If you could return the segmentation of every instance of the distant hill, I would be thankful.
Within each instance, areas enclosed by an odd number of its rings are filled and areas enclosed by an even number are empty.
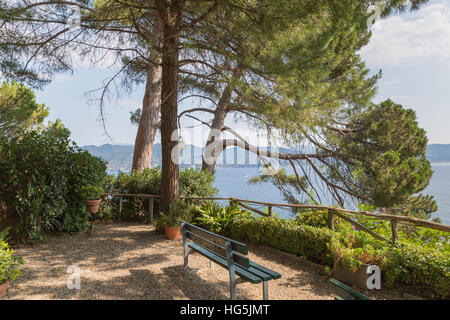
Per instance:
[[[100,146],[90,145],[81,147],[88,151],[93,155],[99,157],[108,162],[108,170],[115,171],[129,171],[131,167],[133,155],[134,145],[119,145],[105,144]]]
[[[106,145],[97,146],[91,145],[81,147],[88,151],[93,155],[101,158],[108,162],[108,171],[121,171],[126,172],[131,170],[134,147],[133,145],[118,145],[104,144]],[[233,148],[227,148],[226,152],[221,154],[217,161],[217,166],[228,166],[235,163],[239,166],[243,166],[246,162],[252,165],[258,165],[258,158],[253,154],[239,148],[231,147]],[[198,167],[202,165],[202,160],[203,148],[191,145],[184,145],[180,154],[180,159],[181,163],[190,166],[194,165]],[[162,160],[162,155],[161,144],[158,143],[153,146],[152,166],[160,165]]]
[[[131,170],[134,145],[118,145],[104,144],[106,145],[96,146],[90,145],[82,147],[84,149],[108,162],[108,171],[122,171],[126,172]],[[258,157],[254,154],[237,147],[230,147],[218,157],[217,166],[243,166],[247,164],[254,165],[258,164]],[[432,144],[427,147],[427,157],[432,162],[450,162],[450,144]],[[181,164],[200,166],[203,152],[203,148],[191,145],[185,145],[180,155]],[[153,154],[152,165],[160,165],[162,157],[161,144],[155,144],[153,148]],[[294,152],[287,149],[281,149],[280,152]],[[305,153],[309,150],[303,150]]]
[[[450,162],[450,144],[429,144],[427,148],[427,157],[429,161],[434,162]]]

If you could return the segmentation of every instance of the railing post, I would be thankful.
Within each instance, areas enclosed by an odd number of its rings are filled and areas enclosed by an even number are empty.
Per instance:
[[[120,196],[119,201],[119,222],[121,221],[122,209],[122,196]]]
[[[270,217],[274,216],[273,215],[273,209],[272,205],[269,205],[268,208],[268,212]]]
[[[149,199],[149,220],[150,224],[153,224],[153,217],[154,203],[154,199],[155,198],[151,197]]]
[[[398,224],[396,220],[391,220],[390,223],[391,223],[392,237],[392,241],[395,245],[398,241]]]
[[[328,210],[328,227],[330,230],[334,230],[335,228],[335,215],[334,215],[332,210]]]

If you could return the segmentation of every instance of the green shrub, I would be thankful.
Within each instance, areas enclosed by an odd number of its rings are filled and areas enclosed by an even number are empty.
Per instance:
[[[302,256],[323,264],[332,266],[332,257],[329,248],[333,232],[325,228],[316,228],[306,225],[299,225],[290,220],[286,220],[270,217],[262,217],[261,218],[236,216],[231,222],[229,228],[229,236],[233,239],[271,247],[289,253]]]
[[[363,232],[351,231],[347,231],[346,233],[340,232],[335,233],[331,242],[330,249],[335,262],[345,266],[352,270],[356,270],[364,264],[370,264],[379,266],[382,273],[382,280],[385,287],[389,288],[393,288],[400,284],[420,288],[421,294],[433,298],[444,298],[449,296],[450,292],[450,252],[443,247],[439,249],[433,246],[415,244],[407,242],[407,240],[400,240],[398,245],[395,245],[377,240]]]
[[[348,230],[347,232],[334,232],[329,248],[333,256],[334,264],[340,264],[345,266],[354,272],[364,264],[374,264],[380,266],[384,257],[384,249],[390,245],[370,237],[366,233],[352,230]]]
[[[217,202],[210,201],[200,206],[196,206],[194,211],[195,213],[194,223],[215,233],[224,233],[228,231],[229,225],[234,217],[239,216],[252,216],[249,212],[241,209],[237,203],[232,203],[225,207],[220,206]]]
[[[134,171],[130,173],[119,173],[116,178],[110,177],[105,188],[112,193],[146,194],[159,195],[161,188],[161,171],[160,167],[141,170],[143,171]],[[213,188],[214,178],[214,174],[208,171],[202,171],[198,169],[188,168],[181,168],[179,175],[179,188],[180,196],[201,197],[212,197],[217,193],[217,189]]]
[[[203,171],[199,169],[189,168],[181,168],[179,176],[179,180],[180,196],[191,197],[213,197],[217,194],[218,190],[212,186],[215,178],[214,174],[208,171]]]
[[[450,292],[450,252],[447,250],[438,250],[424,246],[420,246],[408,243],[401,242],[396,246],[376,240],[362,232],[356,232],[354,231],[349,234],[338,233],[333,237],[331,249],[335,262],[346,266],[351,269],[356,270],[364,264],[372,264],[380,267],[384,286],[388,288],[393,288],[400,284],[420,288],[421,294],[431,298],[445,298],[449,296]]]
[[[97,200],[101,198],[103,196],[104,192],[103,188],[93,185],[85,185],[87,186],[82,186],[80,189],[80,196],[81,196],[83,200]]]
[[[104,189],[109,193],[134,194],[146,194],[159,195],[161,188],[161,170],[158,166],[157,168],[145,169],[141,171],[134,171],[130,173],[119,173],[117,177],[109,176],[104,185]],[[213,188],[214,176],[211,172],[188,168],[180,170],[179,181],[180,196],[201,197],[212,197],[217,194],[217,189]],[[148,216],[149,200],[145,199],[129,197],[124,197],[122,205],[122,219],[134,221],[146,221]],[[102,210],[108,210],[114,212],[116,217],[118,213],[119,203],[119,198],[115,196],[109,204],[109,209],[104,206]],[[159,210],[158,203],[155,201],[154,208],[155,215],[159,216]]]
[[[161,177],[161,171],[159,167],[155,168],[147,169],[140,171],[133,171],[130,173],[124,173],[122,172],[117,175],[117,177],[112,177],[110,183],[110,192],[118,193],[139,194],[154,194],[156,195],[160,193]],[[106,185],[105,188],[109,188]]]
[[[378,240],[368,235],[364,232],[352,230],[347,227],[344,231],[338,232],[330,230],[321,226],[323,221],[308,218],[302,221],[317,225],[317,227],[299,223],[299,220],[285,220],[274,218],[241,216],[237,215],[231,221],[227,229],[228,236],[236,240],[262,245],[307,258],[330,267],[340,263],[351,269],[356,270],[364,264],[374,264],[381,268],[383,285],[388,288],[392,288],[398,285],[404,285],[419,288],[422,295],[433,298],[450,298],[450,253],[445,244],[446,238],[439,233],[433,233],[439,240],[435,239],[422,246],[415,243],[409,243],[406,237],[395,246]],[[380,230],[386,227],[382,224],[376,224]],[[442,244],[436,246],[436,242]]]
[[[438,251],[429,248],[406,244],[401,246],[391,247],[387,248],[383,262],[381,266],[384,277],[384,282],[386,287],[390,288],[394,287],[398,284],[404,284],[420,288],[420,291],[431,298],[450,298],[450,251]]]
[[[80,194],[81,187],[88,184],[101,185],[105,176],[106,165],[103,161],[82,150],[69,140],[70,132],[64,128],[52,128],[39,134],[35,132],[27,133],[20,138],[0,138],[0,149],[2,153],[0,161],[0,198],[13,208],[19,219],[17,230],[23,237],[38,241],[43,239],[46,231],[78,232],[84,229],[89,219],[83,200]]]
[[[13,256],[14,252],[9,246],[7,242],[5,241],[4,236],[6,234],[6,231],[0,232],[0,285],[7,281],[14,282],[21,274],[19,267],[24,264],[23,258]]]
[[[156,220],[156,229],[161,229],[166,226],[171,227],[175,227],[179,225],[181,220],[188,222],[192,221],[191,220],[191,215],[192,207],[186,201],[178,200],[174,202],[169,206],[169,211],[167,214],[161,213],[160,217]]]
[[[303,209],[296,212],[296,216],[293,219],[295,222],[301,225],[307,225],[312,227],[323,228],[328,226],[328,210],[324,209],[319,210],[313,209]],[[348,230],[352,227],[346,222],[341,219],[335,219],[334,226],[335,226],[335,230],[339,231]]]

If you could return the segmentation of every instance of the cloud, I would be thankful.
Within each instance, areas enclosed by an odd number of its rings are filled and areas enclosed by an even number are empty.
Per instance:
[[[376,22],[373,28],[373,35],[369,44],[361,50],[362,57],[367,61],[368,65],[380,67],[410,64],[418,59],[436,59],[446,64],[450,64],[450,3],[444,2],[438,2],[424,7],[418,11],[394,16]]]

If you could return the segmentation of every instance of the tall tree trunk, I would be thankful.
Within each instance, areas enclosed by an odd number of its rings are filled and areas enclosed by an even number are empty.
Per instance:
[[[212,122],[210,131],[206,145],[205,153],[202,157],[202,171],[207,171],[214,172],[215,167],[217,158],[221,153],[214,149],[209,150],[208,146],[211,146],[216,140],[220,139],[220,135],[224,122],[227,112],[227,108],[230,102],[231,97],[232,93],[232,88],[228,84],[223,92],[216,109],[214,113],[214,117]]]
[[[149,65],[147,69],[146,89],[143,101],[142,112],[136,137],[134,151],[132,169],[134,171],[141,171],[146,168],[151,168],[152,155],[152,151],[157,129],[159,118],[161,99],[161,88],[162,68],[158,65]]]
[[[180,38],[179,28],[181,21],[181,4],[177,2],[170,6],[159,10],[163,27],[162,81],[161,106],[161,131],[162,153],[162,170],[161,193],[161,208],[162,212],[168,212],[169,205],[177,199],[179,192],[178,175],[179,175],[177,139],[178,135],[178,127],[177,123],[178,109],[178,69]]]
[[[162,68],[161,64],[162,60],[162,56],[161,52],[163,38],[161,21],[158,13],[154,15],[155,24],[153,28],[153,39],[156,50],[151,51],[151,58],[156,63],[148,63],[146,70],[147,75],[145,93],[143,102],[141,118],[139,124],[135,142],[132,170],[140,171],[146,168],[151,168],[152,164],[152,156],[153,146],[157,130],[161,105]]]

